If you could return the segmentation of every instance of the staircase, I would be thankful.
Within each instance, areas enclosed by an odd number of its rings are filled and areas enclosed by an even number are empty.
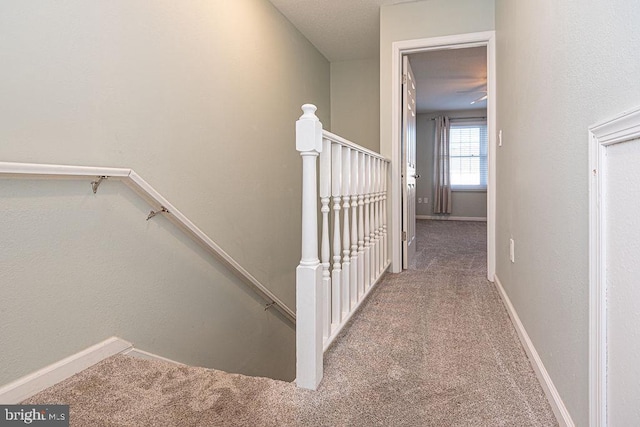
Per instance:
[[[293,425],[397,426],[508,425],[555,426],[557,422],[493,284],[486,280],[486,225],[478,223],[420,221],[417,225],[418,250],[413,268],[398,274],[384,274],[389,264],[386,209],[388,160],[323,130],[312,105],[306,105],[297,126],[297,148],[303,159],[302,259],[297,270],[297,375],[296,384],[121,354],[111,356],[73,376],[25,400],[24,404],[69,404],[71,425],[179,425],[268,426]],[[158,205],[148,219],[159,213],[173,218],[197,240],[206,242],[206,237],[163,198],[154,198]],[[259,293],[284,315],[295,318],[273,295],[257,286]],[[94,193],[101,183],[94,182]]]
[[[523,350],[494,285],[486,281],[485,226],[479,223],[419,221],[417,227],[419,250],[415,267],[400,274],[387,274],[325,353],[325,376],[317,391],[308,391],[286,382],[121,356],[115,356],[29,399],[28,403],[70,403],[72,425],[148,425],[301,426],[556,426],[557,422]]]

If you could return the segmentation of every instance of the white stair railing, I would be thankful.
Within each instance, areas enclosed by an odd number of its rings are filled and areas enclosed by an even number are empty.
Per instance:
[[[315,114],[316,106],[306,103],[302,108],[304,113],[296,123],[296,147],[303,159],[302,258],[297,270],[297,324],[296,328],[297,350],[297,386],[316,390],[323,376],[323,354],[384,273],[389,265],[387,229],[387,177],[389,170],[389,161],[378,154],[322,129],[322,125]],[[318,224],[318,199],[320,203],[320,224]],[[317,157],[320,157],[319,178],[317,167]],[[318,248],[318,229],[322,232]]]

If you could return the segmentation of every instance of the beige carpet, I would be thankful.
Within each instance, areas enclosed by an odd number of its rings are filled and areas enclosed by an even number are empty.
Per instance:
[[[418,221],[418,253],[411,269],[400,274],[388,275],[325,356],[325,377],[318,392],[300,390],[290,383],[120,356],[113,357],[29,399],[27,403],[65,403],[71,405],[71,426],[275,426],[286,425],[309,426],[553,426],[557,424],[493,285],[486,281],[485,223]]]

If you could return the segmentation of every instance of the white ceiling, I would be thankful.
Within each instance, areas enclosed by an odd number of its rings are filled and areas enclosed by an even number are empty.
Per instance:
[[[306,36],[316,48],[331,62],[375,58],[379,57],[379,22],[380,6],[411,2],[416,0],[270,0],[273,5]],[[486,89],[486,47],[472,48],[434,51],[410,55],[410,60],[418,84],[417,95],[417,106],[418,112],[444,111],[486,108],[486,100],[471,105],[470,102],[482,96],[483,92],[473,92]],[[457,93],[461,91],[469,91],[466,93]]]
[[[316,48],[331,62],[349,60],[376,58],[379,54],[379,13],[381,5],[386,5],[411,2],[415,0],[270,0],[272,4],[307,37]]]
[[[486,100],[470,104],[473,101],[481,97],[486,93],[487,71],[486,47],[469,48],[431,51],[409,55],[411,65],[417,84],[417,112],[422,113],[437,111],[468,110],[473,109],[486,109]]]

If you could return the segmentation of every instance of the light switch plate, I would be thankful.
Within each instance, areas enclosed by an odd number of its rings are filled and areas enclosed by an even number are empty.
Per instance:
[[[515,261],[515,243],[513,238],[510,238],[510,260],[513,264]]]

